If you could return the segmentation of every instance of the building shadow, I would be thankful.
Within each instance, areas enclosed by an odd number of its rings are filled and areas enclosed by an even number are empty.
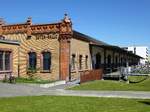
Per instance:
[[[150,106],[150,101],[138,101],[138,102],[143,104],[148,105]]]

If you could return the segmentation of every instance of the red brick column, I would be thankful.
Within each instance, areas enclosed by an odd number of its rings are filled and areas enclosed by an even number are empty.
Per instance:
[[[65,80],[68,81],[69,79],[69,71],[70,57],[70,41],[71,35],[61,35],[60,44],[60,78],[61,80]]]
[[[69,68],[70,64],[70,41],[72,37],[72,24],[70,18],[68,18],[68,17],[65,13],[65,16],[61,23],[60,24],[60,34],[59,38],[60,46],[60,55],[59,53],[60,57],[60,80],[64,80],[69,81],[69,75],[70,69],[69,71],[70,67]]]

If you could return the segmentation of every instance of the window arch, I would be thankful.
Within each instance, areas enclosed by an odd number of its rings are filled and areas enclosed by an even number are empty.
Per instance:
[[[42,67],[43,71],[50,71],[51,67],[51,53],[47,51],[48,52],[42,52]]]
[[[34,52],[29,52],[28,55],[29,59],[28,66],[29,69],[36,69],[37,59],[36,53]]]

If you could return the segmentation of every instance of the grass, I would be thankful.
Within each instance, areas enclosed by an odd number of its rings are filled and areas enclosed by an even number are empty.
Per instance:
[[[22,78],[16,78],[16,83],[29,83],[38,84],[42,84],[51,83],[55,81],[46,80],[36,79]]]
[[[139,83],[130,83],[128,84],[124,82],[115,81],[107,80],[101,80],[93,81],[81,84],[78,86],[76,86],[68,89],[77,90],[105,90],[120,91],[150,91],[150,77],[147,78],[147,79]],[[130,77],[130,80],[134,81],[138,81],[139,80],[139,76],[138,78],[136,77]]]
[[[150,100],[129,99],[111,98],[105,98],[87,97],[82,97],[60,96],[35,96],[31,97],[23,97],[5,98],[0,98],[0,112],[149,112],[150,110]]]

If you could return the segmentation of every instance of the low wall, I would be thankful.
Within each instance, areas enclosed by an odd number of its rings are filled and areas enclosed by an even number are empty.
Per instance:
[[[94,80],[98,80],[102,79],[103,75],[103,69],[95,69],[97,70],[93,70],[83,71],[80,76],[80,83],[81,83]]]
[[[0,71],[0,80],[4,80],[6,77],[7,75],[7,78],[11,76],[10,75],[13,73],[10,71]]]

